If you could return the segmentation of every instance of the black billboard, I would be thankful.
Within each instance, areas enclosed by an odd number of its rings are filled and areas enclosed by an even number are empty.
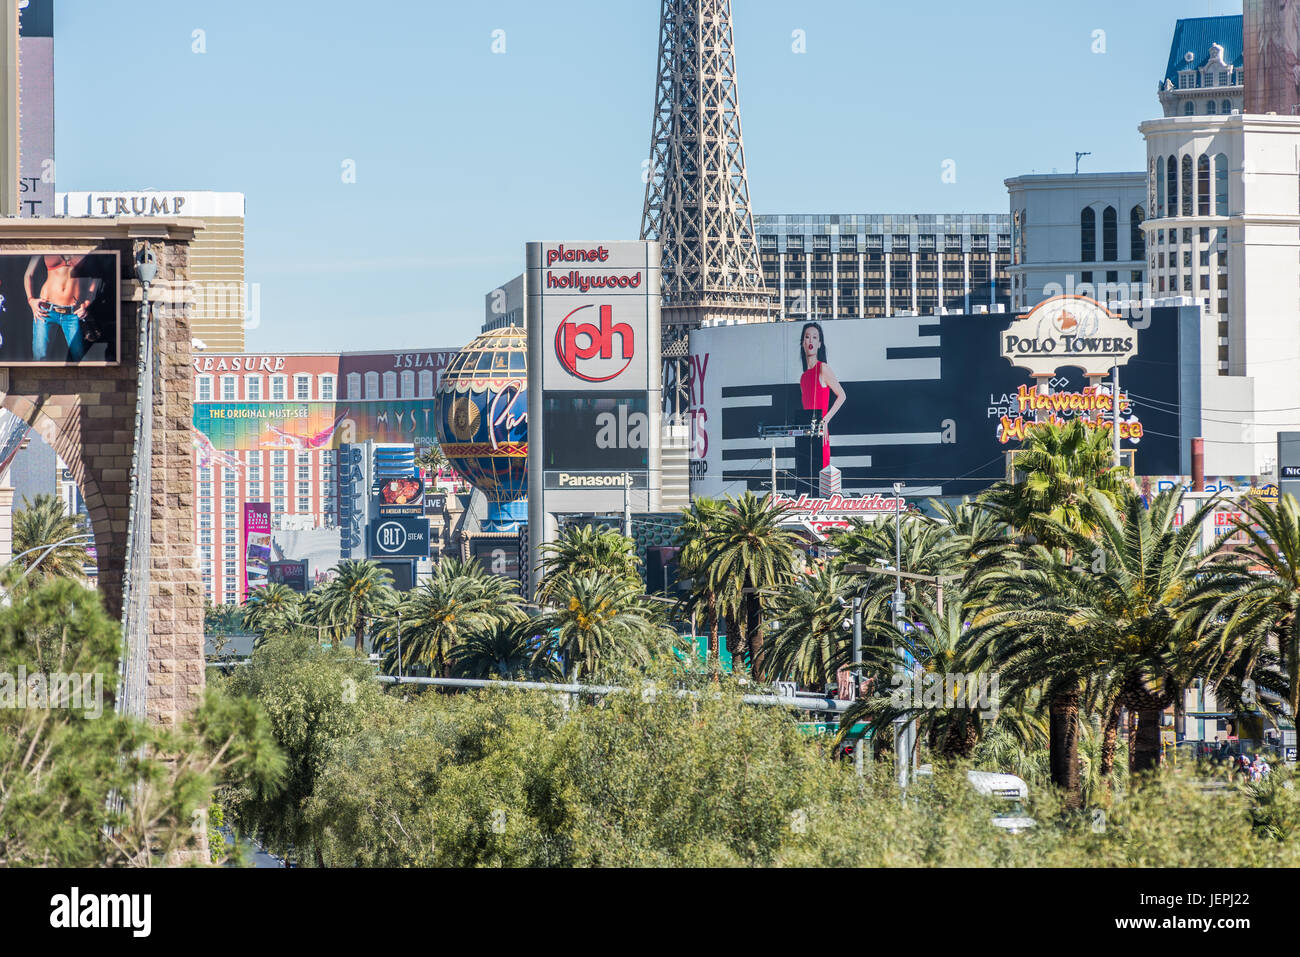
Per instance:
[[[400,515],[383,517],[373,520],[370,527],[370,555],[371,559],[404,558],[428,559],[430,549],[429,521],[425,517]]]
[[[955,496],[976,493],[1006,475],[1007,453],[1017,448],[1025,427],[1037,415],[1034,378],[1001,356],[999,337],[1015,317],[1008,313],[756,324],[709,328],[692,332],[692,494],[711,495],[769,488],[774,447],[782,492],[813,490],[824,467],[838,468],[844,493],[888,492],[893,482],[905,482],[911,494]],[[1139,476],[1187,475],[1191,440],[1200,430],[1199,309],[1161,306],[1133,322],[1139,354],[1120,370],[1120,418],[1122,447]],[[1110,420],[1109,378],[1094,387],[1077,369],[1063,368],[1049,381],[1053,416]]]
[[[632,393],[562,391],[547,393],[543,398],[543,466],[545,471],[606,473],[625,472],[647,472],[650,450],[655,441],[652,430],[658,428],[657,417],[651,415],[647,392]]]
[[[271,561],[268,567],[268,584],[281,584],[301,594],[306,594],[308,590],[308,567],[306,561]]]

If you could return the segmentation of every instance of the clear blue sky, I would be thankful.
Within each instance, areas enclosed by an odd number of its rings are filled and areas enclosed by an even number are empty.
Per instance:
[[[658,0],[494,0],[490,2],[311,0],[56,0],[56,151],[59,189],[210,188],[247,194],[247,278],[261,286],[262,326],[249,332],[249,351],[349,350],[461,345],[479,332],[485,292],[522,271],[523,243],[533,239],[636,239],[644,194],[640,167],[648,151],[658,29]],[[1010,0],[885,3],[881,0],[733,0],[742,112],[754,212],[1005,212],[1005,177],[1073,168],[1074,150],[1090,150],[1084,170],[1140,170],[1145,155],[1136,124],[1160,113],[1156,92],[1177,17],[1240,14],[1241,0]],[[957,183],[940,181],[945,159],[956,161]],[[357,183],[342,183],[343,161],[356,161]],[[492,32],[505,30],[506,53],[492,54]],[[192,53],[194,30],[205,30],[206,54]],[[1092,53],[1094,30],[1105,30],[1105,54]],[[806,54],[791,52],[796,28],[806,35]]]

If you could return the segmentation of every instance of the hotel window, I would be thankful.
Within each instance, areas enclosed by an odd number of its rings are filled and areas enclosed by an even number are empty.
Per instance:
[[[1216,101],[1211,100],[1208,101],[1206,109],[1207,115],[1215,115],[1217,111],[1217,105]]]
[[[1166,166],[1167,200],[1167,215],[1171,217],[1176,216],[1178,204],[1177,197],[1177,159],[1172,155],[1167,159]],[[1171,233],[1171,243],[1173,241]]]
[[[1195,114],[1195,103],[1189,100],[1185,103],[1184,110],[1184,115],[1191,116]]]
[[[272,479],[275,481],[282,482],[287,480],[287,466],[275,466],[272,470]]]
[[[379,399],[379,374],[372,371],[365,373],[365,399],[370,400]]]
[[[432,397],[434,392],[434,376],[432,371],[424,370],[419,373],[419,397],[424,398]]]
[[[1231,104],[1229,100],[1223,100],[1221,113],[1226,116],[1231,114],[1232,110]]]
[[[1181,162],[1181,215],[1188,218],[1193,215],[1194,204],[1193,197],[1193,163],[1190,155],[1183,155]]]
[[[237,577],[237,563],[229,562],[225,564],[224,570],[226,579]]]
[[[199,496],[202,498],[210,498],[213,493],[213,486],[211,482],[203,482],[199,484]]]
[[[285,498],[277,498],[273,500],[273,514],[282,515],[287,512],[287,503]]]
[[[198,470],[198,480],[201,482],[210,482],[212,479],[212,469],[209,467],[200,467]]]
[[[247,453],[247,461],[249,465],[261,465],[261,451],[251,451]]]
[[[212,401],[212,377],[204,375],[197,377],[196,381],[197,387],[197,401],[208,402]]]
[[[1146,258],[1146,250],[1144,233],[1141,227],[1145,219],[1145,211],[1142,205],[1137,205],[1130,210],[1130,260],[1142,260]]]
[[[223,479],[227,482],[233,482],[238,481],[239,477],[237,470],[230,468],[225,468],[223,471]]]
[[[238,496],[237,487],[237,483],[230,482],[228,483],[224,483],[222,493],[225,498],[235,498]]]
[[[397,398],[397,376],[395,372],[390,371],[383,373],[383,398],[388,399]]]
[[[286,377],[281,375],[272,376],[271,383],[271,401],[286,401]]]
[[[319,385],[320,393],[320,399],[324,401],[335,401],[335,377],[332,375],[321,375]]]
[[[1162,218],[1165,214],[1165,177],[1162,175],[1163,171],[1163,159],[1157,159],[1155,166],[1155,171],[1152,176],[1155,179],[1157,192],[1156,199],[1156,208],[1155,215],[1157,219]],[[1163,240],[1163,229],[1160,233],[1161,242]]]
[[[223,512],[233,514],[237,512],[238,504],[234,499],[228,499],[223,502]]]
[[[204,544],[211,545],[213,538],[213,534],[211,529],[207,529],[199,531],[199,540],[200,544]]]
[[[1110,262],[1118,261],[1118,245],[1117,210],[1112,206],[1107,206],[1103,213],[1103,261]]]
[[[262,478],[262,471],[260,466],[253,466],[248,469],[248,481],[253,482],[260,482]]]
[[[287,464],[287,453],[282,450],[278,451],[273,451],[271,457],[271,464],[274,466],[283,466]]]
[[[238,545],[228,545],[224,547],[224,559],[228,562],[233,562],[238,560]]]
[[[347,398],[355,400],[362,398],[362,378],[360,373],[349,373],[346,380],[347,384]]]
[[[408,370],[401,373],[400,381],[401,395],[402,398],[415,398],[415,373]]]
[[[1081,213],[1081,262],[1096,262],[1096,213],[1091,207],[1085,207]]]
[[[250,484],[248,487],[248,501],[262,501],[263,487],[260,483],[258,484]]]
[[[304,375],[295,376],[295,401],[308,401],[311,397],[310,376]]]
[[[223,534],[223,542],[226,544],[238,544],[238,532],[234,529],[226,529]]]
[[[1198,208],[1198,215],[1207,216],[1211,213],[1210,205],[1211,201],[1210,190],[1210,161],[1208,155],[1202,154],[1198,160],[1197,186]]]
[[[297,512],[300,514],[310,514],[312,511],[312,504],[310,499],[299,497],[297,501]]]
[[[1215,159],[1215,214],[1221,216],[1229,216],[1228,189],[1228,160],[1225,154],[1218,154]]]
[[[272,482],[272,495],[275,497],[282,497],[286,495],[286,482]]]
[[[311,467],[308,465],[300,465],[297,469],[297,482],[311,482]]]
[[[237,395],[236,378],[233,376],[223,376],[221,379],[221,397],[223,402],[232,402],[237,400]]]
[[[312,452],[298,452],[296,455],[296,462],[300,465],[310,465],[312,461]]]
[[[253,375],[245,377],[245,392],[247,401],[262,401],[262,390],[261,388],[262,380],[261,376]]]

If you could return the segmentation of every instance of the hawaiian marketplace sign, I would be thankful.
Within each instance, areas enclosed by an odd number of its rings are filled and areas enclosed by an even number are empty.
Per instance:
[[[1113,314],[1094,300],[1076,296],[1062,296],[1048,299],[1012,323],[1001,337],[1001,355],[1016,367],[1025,369],[1035,376],[1050,376],[1063,367],[1080,368],[1086,376],[1104,376],[1117,366],[1123,366],[1137,354],[1137,332],[1129,322]]]

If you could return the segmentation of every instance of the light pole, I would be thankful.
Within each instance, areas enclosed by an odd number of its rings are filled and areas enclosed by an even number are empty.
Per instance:
[[[859,696],[862,680],[861,666],[862,654],[862,608],[863,600],[861,594],[855,594],[852,601],[853,613],[853,631],[852,652],[854,665],[853,684],[855,702]],[[863,773],[863,742],[861,738],[857,743],[854,750],[856,774],[861,777]]]

